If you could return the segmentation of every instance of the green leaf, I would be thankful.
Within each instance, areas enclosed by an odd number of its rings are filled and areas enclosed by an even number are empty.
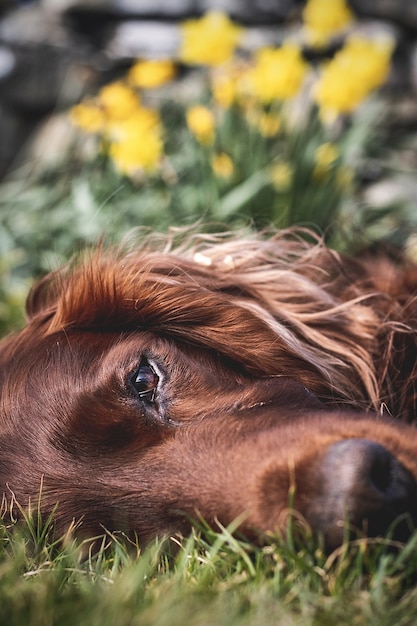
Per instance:
[[[220,199],[215,210],[216,216],[220,219],[227,219],[234,215],[250,201],[264,188],[271,183],[267,168],[256,172],[242,183],[234,188]]]

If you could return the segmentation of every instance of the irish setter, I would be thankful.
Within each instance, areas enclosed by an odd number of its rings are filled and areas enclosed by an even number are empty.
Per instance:
[[[0,482],[9,513],[38,502],[44,516],[53,511],[57,532],[63,532],[75,519],[83,536],[91,536],[105,529],[136,533],[143,543],[157,535],[187,532],[194,519],[226,525],[239,518],[241,531],[251,538],[273,531],[284,532],[290,516],[322,536],[327,550],[340,545],[348,527],[373,537],[387,532],[399,517],[392,535],[404,540],[417,521],[417,435],[411,423],[415,419],[417,370],[417,270],[380,258],[355,260],[339,256],[311,234],[285,231],[268,236],[225,236],[193,238],[178,245],[158,237],[149,238],[138,249],[98,250],[79,262],[47,276],[28,294],[26,327],[1,342]]]

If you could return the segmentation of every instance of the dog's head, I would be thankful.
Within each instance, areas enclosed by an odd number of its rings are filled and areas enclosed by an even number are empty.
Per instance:
[[[378,363],[386,306],[378,310],[379,302],[353,264],[350,269],[330,251],[298,241],[277,238],[269,241],[229,242],[186,253],[143,251],[121,255],[99,252],[83,264],[45,278],[31,293],[28,300],[28,324],[22,331],[4,340],[0,352],[1,389],[0,474],[3,493],[25,506],[39,497],[42,510],[50,512],[56,505],[55,520],[60,530],[81,519],[83,535],[92,535],[104,529],[136,532],[144,542],[158,534],[187,532],[191,519],[201,517],[211,523],[229,524],[241,515],[241,530],[247,534],[285,529],[292,508],[325,538],[328,547],[334,547],[343,539],[343,521],[372,535],[383,533],[397,517],[406,514],[415,522],[417,514],[417,443],[414,429],[365,411],[389,395],[379,384],[378,376],[392,384],[401,368]],[[412,388],[408,371],[403,389]]]

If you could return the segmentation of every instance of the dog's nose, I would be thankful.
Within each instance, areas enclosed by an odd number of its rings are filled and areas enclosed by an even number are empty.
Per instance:
[[[331,550],[342,543],[345,537],[351,537],[358,533],[373,537],[385,535],[390,531],[392,537],[400,541],[406,541],[417,522],[417,487],[414,478],[396,457],[380,444],[364,439],[347,439],[332,445],[328,450],[322,462],[320,472],[322,479],[318,489],[318,497],[314,498],[306,517],[312,528],[324,537],[326,547]]]

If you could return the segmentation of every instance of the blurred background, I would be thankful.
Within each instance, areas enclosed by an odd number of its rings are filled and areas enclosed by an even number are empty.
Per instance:
[[[417,261],[417,3],[404,0],[55,0],[0,0],[0,334],[22,324],[22,304],[31,281],[69,259],[78,249],[95,244],[103,236],[111,243],[137,227],[155,230],[192,226],[206,230],[279,228],[295,224],[317,229],[337,249],[355,254],[366,248],[383,248],[393,255],[404,254],[411,261]]]

